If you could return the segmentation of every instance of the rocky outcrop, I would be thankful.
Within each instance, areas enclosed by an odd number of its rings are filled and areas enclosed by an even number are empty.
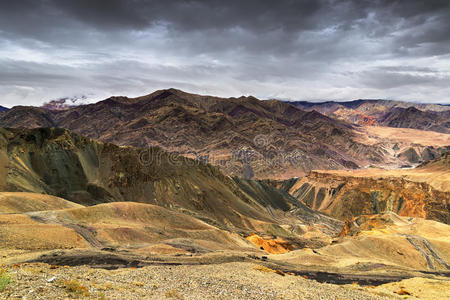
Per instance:
[[[392,176],[360,176],[354,175],[313,171],[306,177],[300,179],[290,188],[289,192],[300,201],[312,209],[325,213],[333,217],[343,220],[365,214],[376,214],[386,212],[394,212],[401,216],[406,216],[426,218],[450,224],[450,193],[437,189],[425,182],[417,182],[406,179],[400,176],[396,177]]]
[[[248,236],[246,239],[257,246],[258,247],[260,247],[260,249],[272,254],[280,254],[288,252],[293,250],[294,248],[289,242],[282,239],[265,239],[255,234]]]

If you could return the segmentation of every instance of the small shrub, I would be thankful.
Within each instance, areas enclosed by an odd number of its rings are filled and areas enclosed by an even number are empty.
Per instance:
[[[106,298],[104,293],[103,292],[99,292],[97,295],[97,299],[100,300],[105,300]]]
[[[283,271],[279,270],[274,270],[264,266],[259,265],[252,268],[255,270],[267,273],[274,273],[283,276],[285,276],[285,273]]]
[[[172,289],[172,290],[167,291],[165,294],[166,297],[169,298],[183,299],[183,296],[178,293],[177,291]]]
[[[257,266],[256,266],[252,269],[259,271],[269,273],[275,272],[275,270],[269,268],[264,266],[259,265]]]
[[[10,282],[11,280],[10,276],[7,274],[6,270],[0,269],[0,292],[2,292]]]
[[[77,281],[75,280],[68,280],[64,281],[64,284],[66,292],[77,296],[81,296],[86,297],[90,296],[90,294],[88,288],[85,286],[84,286]]]
[[[401,295],[412,295],[411,292],[408,291],[403,288],[405,287],[400,287],[400,290],[395,292],[396,294]]]

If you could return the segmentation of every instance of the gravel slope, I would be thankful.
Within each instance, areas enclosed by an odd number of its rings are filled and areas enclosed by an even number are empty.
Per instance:
[[[256,264],[248,263],[230,263],[215,265],[181,266],[150,266],[138,269],[131,268],[114,270],[93,269],[87,266],[73,267],[59,267],[35,263],[5,267],[13,280],[1,294],[0,298],[13,299],[17,298],[28,299],[53,299],[76,298],[107,299],[162,299],[166,298],[183,299],[386,299],[396,297],[396,294],[376,295],[374,289],[355,285],[341,286],[320,283],[297,276],[277,274]]]

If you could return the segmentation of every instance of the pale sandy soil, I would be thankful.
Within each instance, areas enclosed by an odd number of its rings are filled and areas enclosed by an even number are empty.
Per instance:
[[[351,236],[343,236],[336,243],[314,250],[305,248],[282,254],[268,256],[270,261],[287,262],[293,265],[308,265],[337,270],[351,272],[359,271],[368,274],[372,272],[392,274],[398,270],[410,269],[408,273],[414,275],[414,270],[436,271],[443,272],[448,271],[450,258],[450,226],[439,222],[417,218],[403,217],[390,213],[378,218],[368,219],[367,223],[358,223],[359,232],[353,232]],[[422,244],[424,240],[427,244]],[[428,264],[432,265],[431,269]]]
[[[82,208],[83,206],[58,197],[36,193],[16,192],[0,192],[0,213],[20,213],[36,211],[53,210],[59,209],[74,208]]]
[[[399,282],[395,282],[382,285],[374,289],[383,293],[395,293],[403,295],[404,298],[416,297],[420,299],[433,300],[441,300],[450,299],[450,282],[448,278],[440,277],[432,279],[423,278],[419,278],[415,277],[415,278],[406,279]]]
[[[368,144],[374,144],[385,141],[390,141],[404,143],[419,144],[425,146],[433,146],[437,147],[450,145],[450,134],[440,133],[432,131],[428,131],[406,128],[397,128],[378,126],[366,126],[361,128],[361,136],[360,138],[361,142]]]

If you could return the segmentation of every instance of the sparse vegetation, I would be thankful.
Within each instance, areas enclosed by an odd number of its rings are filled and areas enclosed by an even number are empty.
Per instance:
[[[401,295],[411,295],[411,292],[407,291],[404,287],[400,287],[400,290],[395,292],[396,294]]]
[[[273,273],[283,276],[285,276],[285,273],[283,271],[279,270],[274,270],[270,268],[263,266],[258,266],[254,267],[254,269],[255,270],[267,273]]]
[[[178,293],[177,291],[172,289],[172,290],[167,291],[165,294],[166,297],[168,298],[183,299],[183,296]]]
[[[64,285],[66,292],[74,296],[85,297],[91,296],[90,295],[90,293],[87,287],[83,285],[76,280],[66,280],[65,282],[64,280]]]
[[[11,280],[11,278],[8,274],[6,270],[0,268],[0,292],[2,292],[10,282]]]
[[[257,266],[253,268],[255,269],[253,270],[255,270],[267,273],[273,273],[276,271],[274,270],[264,266]]]
[[[98,292],[97,297],[98,300],[102,300],[106,299],[104,292]]]

